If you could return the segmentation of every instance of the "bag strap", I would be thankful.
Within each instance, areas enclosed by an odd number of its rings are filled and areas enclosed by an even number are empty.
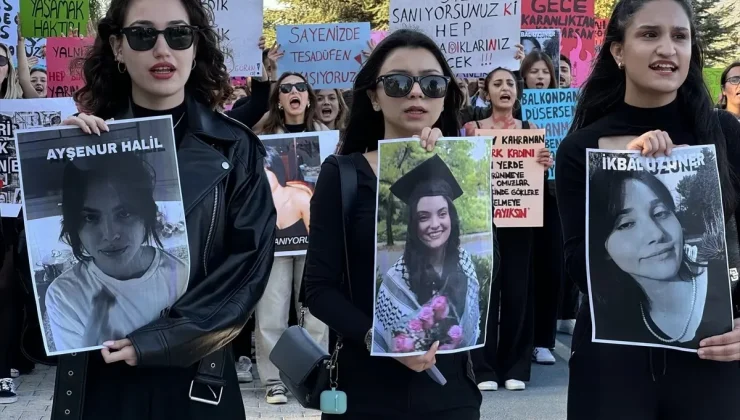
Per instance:
[[[356,198],[358,186],[357,177],[357,170],[351,156],[341,155],[330,155],[326,161],[331,161],[338,167],[340,183],[340,198],[342,209],[342,233],[344,244],[344,263],[343,275],[341,283],[342,287],[346,285],[348,288],[350,300],[353,301],[353,297],[349,271],[348,231],[347,229],[348,223]],[[303,305],[305,301],[305,272],[307,264],[305,263],[299,295],[299,301],[301,305],[301,313],[299,317],[299,325],[303,326],[304,322]]]

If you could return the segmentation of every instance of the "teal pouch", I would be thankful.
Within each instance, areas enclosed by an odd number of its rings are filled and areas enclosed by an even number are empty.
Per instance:
[[[329,414],[344,414],[347,410],[347,396],[345,392],[337,390],[335,387],[330,390],[323,391],[320,396],[320,409],[322,413]]]

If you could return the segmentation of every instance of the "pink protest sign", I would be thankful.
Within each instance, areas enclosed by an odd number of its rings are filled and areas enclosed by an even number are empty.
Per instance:
[[[72,69],[70,68],[76,58],[83,58],[94,42],[94,38],[64,37],[47,38],[47,45],[48,97],[70,97],[85,84],[82,73],[82,69],[78,66]]]
[[[380,31],[375,30],[371,31],[371,41],[376,45],[386,37],[387,37],[389,33],[390,32],[381,30],[381,31]]]

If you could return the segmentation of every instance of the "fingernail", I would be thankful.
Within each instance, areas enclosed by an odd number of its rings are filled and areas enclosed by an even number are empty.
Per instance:
[[[115,345],[113,341],[107,341],[102,344],[102,345],[108,347]]]
[[[422,141],[421,144],[423,148],[426,148],[427,147],[427,143],[426,141]]]
[[[704,358],[705,354],[705,352],[701,350],[697,352],[699,353],[698,354],[700,358]]]

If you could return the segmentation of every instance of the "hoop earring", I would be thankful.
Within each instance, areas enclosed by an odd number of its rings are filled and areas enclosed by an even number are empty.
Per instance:
[[[191,71],[194,70],[197,64],[195,59],[194,58],[193,63],[191,67]]]
[[[618,68],[621,70],[623,70],[624,66],[625,65],[621,62],[618,63]]]
[[[119,61],[117,64],[118,71],[122,74],[126,72],[126,68],[125,64]],[[123,68],[120,67],[123,65]]]

